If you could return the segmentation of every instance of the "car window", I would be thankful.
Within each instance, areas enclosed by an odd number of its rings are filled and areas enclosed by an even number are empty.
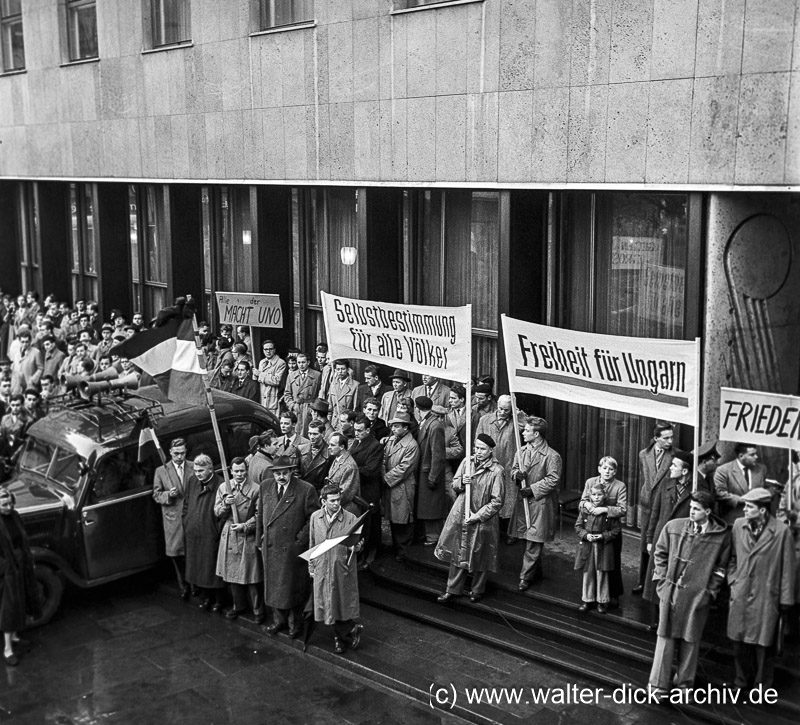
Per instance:
[[[252,436],[261,434],[265,430],[265,426],[257,422],[251,421],[240,421],[238,422],[228,422],[224,424],[226,434],[228,455],[230,460],[236,457],[246,457],[249,452],[248,446],[249,440]]]
[[[152,458],[142,463],[137,462],[138,452],[138,447],[129,447],[106,455],[98,463],[90,501],[94,503],[119,495],[151,487],[154,469],[154,462]]]
[[[58,447],[49,473],[50,477],[66,486],[73,492],[76,490],[80,477],[79,463],[80,459],[77,453]]]
[[[187,450],[187,461],[193,461],[199,454],[205,454],[209,456],[216,467],[219,461],[219,457],[218,448],[212,428],[195,431],[182,435],[186,442]]]

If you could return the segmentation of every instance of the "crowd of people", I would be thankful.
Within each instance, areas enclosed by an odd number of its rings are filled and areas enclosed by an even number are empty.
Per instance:
[[[229,483],[223,483],[206,454],[188,461],[185,441],[171,441],[169,462],[156,471],[153,496],[162,509],[167,548],[184,599],[196,594],[205,610],[222,612],[227,590],[234,604],[225,613],[231,619],[248,610],[260,624],[272,610],[268,631],[300,636],[304,617],[334,625],[336,652],[359,646],[357,570],[369,567],[381,545],[381,521],[388,521],[393,555],[402,562],[414,541],[431,548],[435,556],[450,565],[445,588],[438,600],[443,604],[466,593],[474,603],[483,599],[489,574],[497,570],[499,548],[523,542],[517,587],[524,592],[541,578],[545,545],[554,540],[562,472],[562,456],[549,445],[547,420],[516,411],[510,395],[495,396],[492,377],[476,378],[470,400],[464,387],[425,374],[416,388],[409,373],[396,368],[385,383],[376,365],[366,365],[359,383],[348,359],[329,360],[327,344],[317,344],[313,355],[292,347],[283,359],[272,339],[263,340],[261,360],[255,361],[248,327],[222,325],[216,335],[201,321],[200,338],[212,386],[260,403],[279,420],[280,434],[269,431],[250,439],[249,456],[231,461]],[[688,453],[675,448],[673,425],[659,421],[647,446],[641,451],[637,518],[641,534],[639,581],[631,593],[649,600],[658,641],[650,682],[661,691],[693,684],[703,628],[711,608],[728,609],[728,634],[734,645],[737,685],[771,684],[779,614],[790,611],[800,594],[797,549],[800,544],[800,471],[796,459],[783,492],[769,482],[755,446],[737,443],[734,460],[721,466],[715,441]],[[73,308],[33,294],[3,299],[0,356],[0,431],[7,456],[14,451],[30,422],[47,412],[47,398],[59,390],[67,374],[89,375],[116,366],[120,375],[138,375],[129,361],[115,358],[111,347],[144,328],[143,317],[114,311],[106,324],[97,319],[97,305],[78,301]],[[605,455],[582,490],[575,529],[578,540],[575,568],[583,572],[579,611],[604,613],[621,605],[622,580],[622,525],[628,514],[628,487],[617,477],[618,461]],[[350,527],[359,515],[366,514],[361,542],[338,546],[307,563],[298,554]],[[677,677],[670,680],[675,650],[679,652]]]

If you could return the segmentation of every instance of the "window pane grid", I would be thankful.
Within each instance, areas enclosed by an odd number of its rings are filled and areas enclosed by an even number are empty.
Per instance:
[[[23,28],[21,9],[21,0],[3,0],[0,4],[0,44],[2,48],[3,71],[21,70],[25,68],[25,62]]]
[[[189,0],[152,0],[152,38],[154,47],[178,43],[190,40],[190,7]]]
[[[314,20],[314,7],[313,0],[260,0],[261,8],[261,30],[309,21]]]
[[[67,17],[70,61],[98,57],[98,52],[96,16],[96,0],[70,0],[67,7]]]

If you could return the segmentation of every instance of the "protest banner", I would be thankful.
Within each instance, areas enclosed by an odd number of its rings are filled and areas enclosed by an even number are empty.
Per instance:
[[[509,381],[512,391],[539,395],[580,404],[688,424],[698,429],[699,401],[699,340],[688,341],[636,338],[573,331],[521,321],[502,315],[502,326]]]
[[[800,397],[778,394],[721,387],[720,392],[720,420],[719,439],[725,441],[747,443],[754,445],[800,450]]]
[[[217,292],[216,295],[220,320],[220,324],[244,325],[252,327],[279,328],[283,327],[282,313],[279,295],[273,294]]]
[[[471,379],[471,305],[453,307],[405,305],[352,299],[320,292],[331,360],[339,358],[354,358],[374,361],[407,371],[465,383]]]

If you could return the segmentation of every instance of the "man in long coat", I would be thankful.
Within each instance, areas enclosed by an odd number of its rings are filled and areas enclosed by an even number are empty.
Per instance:
[[[477,433],[477,426],[480,416],[466,408],[466,391],[462,385],[454,385],[451,389],[449,395],[449,408],[443,420],[445,435],[447,467],[445,473],[447,495],[451,500],[455,501],[455,494],[452,490],[452,480],[461,462],[465,458],[466,452],[467,420],[467,413],[471,414],[471,438]]]
[[[541,578],[541,562],[545,543],[554,540],[559,485],[562,471],[562,457],[547,444],[546,437],[548,426],[544,419],[530,415],[523,430],[524,445],[514,457],[511,474],[513,480],[520,482],[521,487],[513,522],[518,538],[526,539],[526,544],[518,587],[521,592],[527,590],[534,578]],[[526,522],[525,508],[528,508],[530,525]]]
[[[728,568],[728,578],[731,589],[727,635],[733,641],[736,678],[734,683],[740,687],[750,687],[760,684],[766,687],[772,686],[778,618],[788,612],[795,600],[796,565],[791,532],[789,528],[769,513],[773,494],[765,488],[754,488],[741,496],[745,515],[732,524],[732,552]]]
[[[332,425],[335,431],[341,430],[340,413],[355,410],[357,403],[358,383],[351,377],[349,361],[345,359],[338,359],[333,362],[333,378],[330,385],[327,398]]]
[[[265,603],[272,607],[273,621],[266,630],[272,635],[288,626],[290,637],[297,638],[302,630],[302,610],[308,595],[308,586],[306,565],[298,555],[308,549],[308,528],[309,516],[319,508],[318,498],[313,486],[297,477],[294,472],[296,464],[294,457],[278,456],[273,462],[274,484],[266,483],[261,486],[256,515],[256,542],[262,553],[265,594]]]
[[[416,398],[422,396],[430,398],[433,404],[445,408],[449,405],[449,395],[451,388],[447,385],[443,383],[436,377],[428,375],[421,375],[422,384],[414,388],[412,392],[412,396],[416,403]]]
[[[693,687],[702,634],[710,609],[711,601],[715,599],[723,583],[730,553],[730,535],[727,524],[712,513],[713,499],[707,492],[692,493],[688,518],[671,519],[662,529],[653,552],[654,572],[660,604],[658,635],[649,681],[651,686],[662,692],[670,690],[673,682],[671,675],[675,645],[679,642],[680,652],[674,686],[681,688]]]
[[[446,452],[444,429],[441,418],[447,411],[438,404],[434,408],[432,399],[421,394],[415,400],[420,420],[417,438],[420,453],[416,492],[416,518],[424,523],[425,546],[433,546],[437,543],[447,511],[447,498],[445,484]]]
[[[265,340],[262,347],[264,355],[258,366],[256,377],[261,386],[261,404],[278,418],[279,412],[279,389],[284,380],[284,374],[286,370],[286,362],[277,355],[275,343],[271,340]]]
[[[453,481],[453,488],[457,495],[456,501],[450,511],[434,553],[436,557],[450,564],[446,590],[436,601],[446,603],[454,597],[461,595],[468,572],[472,574],[471,602],[479,602],[484,593],[489,572],[496,571],[499,537],[499,512],[501,508],[505,474],[503,468],[494,458],[493,451],[496,442],[487,434],[480,434],[474,444],[475,453],[472,461],[462,460]],[[466,497],[464,493],[466,484],[470,484],[470,514],[465,523]]]
[[[224,583],[216,573],[216,566],[220,529],[214,511],[216,493],[221,483],[219,476],[214,472],[211,458],[205,454],[200,454],[193,461],[194,473],[188,481],[183,500],[183,527],[185,539],[186,573],[186,581],[195,588],[201,590],[203,600],[200,607],[215,612],[221,611]]]
[[[263,600],[263,579],[260,557],[256,547],[256,507],[260,489],[258,485],[247,478],[247,466],[243,458],[237,457],[231,461],[231,472],[230,491],[223,486],[218,489],[215,502],[215,514],[224,524],[220,538],[217,562],[217,575],[230,585],[233,597],[233,606],[226,614],[227,619],[236,619],[240,613],[252,608],[256,624],[262,624],[265,619]],[[234,520],[234,508],[238,519]]]
[[[170,460],[156,469],[154,476],[153,497],[161,508],[165,539],[166,556],[172,561],[176,574],[179,590],[183,599],[188,599],[190,590],[185,581],[185,559],[184,536],[182,521],[182,508],[185,491],[192,472],[186,462],[186,445],[184,440],[179,438],[172,441],[170,445]]]
[[[313,421],[309,426],[309,436],[310,444],[301,459],[301,474],[304,480],[311,484],[316,491],[320,491],[324,484],[332,463],[329,453],[329,447],[323,435],[324,425],[318,421]]]
[[[512,411],[512,402],[509,395],[502,395],[498,398],[496,410],[480,417],[475,435],[483,433],[493,438],[496,442],[494,453],[495,458],[503,467],[506,473],[503,505],[499,514],[500,520],[501,533],[508,533],[509,539],[508,543],[512,543],[519,537],[515,530],[508,526],[509,520],[514,512],[517,505],[517,489],[510,474],[513,461],[517,451],[517,438],[519,434],[520,420],[514,425]]]
[[[641,594],[644,589],[644,585],[649,562],[649,555],[647,551],[647,530],[649,523],[651,500],[654,491],[661,481],[667,478],[673,455],[672,449],[674,434],[672,425],[664,422],[657,422],[653,430],[653,438],[647,447],[639,452],[640,472],[640,480],[639,501],[637,509],[637,519],[640,530],[640,553],[639,584],[631,591],[635,594]]]
[[[408,414],[413,417],[414,409],[414,404],[409,387],[411,379],[409,374],[399,369],[395,369],[391,377],[392,390],[385,393],[381,399],[380,406],[379,417],[386,421],[390,421],[394,418],[397,411],[397,404],[399,400],[403,399],[407,400]]]
[[[372,505],[370,516],[365,520],[364,535],[364,547],[362,553],[362,565],[365,566],[373,561],[381,542],[381,466],[383,455],[383,446],[373,437],[369,419],[361,412],[353,423],[355,439],[351,444],[349,450],[358,467],[362,498]]]
[[[328,451],[331,462],[327,477],[327,481],[337,486],[341,493],[340,504],[345,510],[355,515],[360,515],[360,508],[354,499],[361,496],[359,467],[348,450],[349,439],[342,433],[334,433],[328,444]]]
[[[362,626],[354,621],[360,614],[357,566],[357,557],[350,547],[340,544],[308,562],[308,568],[313,584],[314,620],[334,627],[335,643],[334,651],[338,654],[343,654],[347,648],[356,649],[359,645]],[[341,507],[339,488],[334,484],[326,484],[320,493],[322,508],[311,515],[309,544],[312,548],[326,540],[348,534],[358,517]],[[356,550],[363,544],[359,541]]]
[[[390,521],[390,525],[396,560],[401,561],[405,559],[406,551],[413,538],[414,504],[414,497],[416,485],[416,474],[419,457],[419,447],[410,432],[411,419],[408,413],[398,413],[389,423],[392,434],[386,442],[381,470],[386,487],[384,495],[384,515]]]
[[[15,355],[11,356],[12,362],[12,393],[22,394],[28,387],[36,387],[43,372],[43,362],[42,353],[31,344],[31,331],[25,328],[18,335],[19,346]]]
[[[758,461],[758,450],[756,446],[745,443],[737,443],[735,447],[736,459],[717,467],[714,476],[714,484],[720,515],[730,524],[744,515],[743,508],[743,495],[752,489],[765,487],[766,481],[766,467]]]
[[[307,354],[302,352],[297,354],[297,363],[298,369],[289,374],[283,397],[284,403],[289,411],[297,417],[296,430],[299,435],[306,436],[311,418],[310,403],[316,399],[319,392],[321,373],[310,368],[309,361]]]

